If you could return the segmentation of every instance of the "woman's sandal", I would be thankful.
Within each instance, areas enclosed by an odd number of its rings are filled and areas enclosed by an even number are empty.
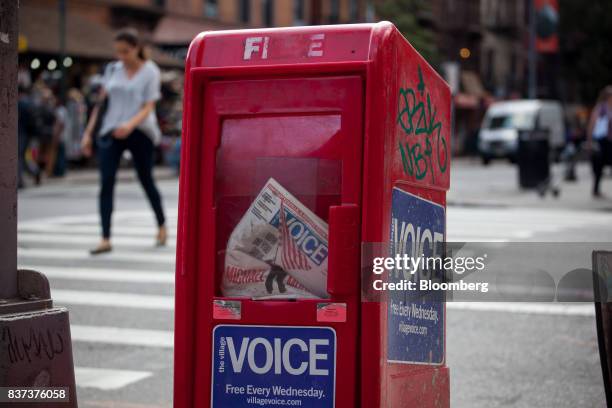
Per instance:
[[[102,244],[97,247],[93,249],[90,250],[90,255],[97,255],[107,253],[112,251],[112,247],[110,244],[106,245]]]
[[[165,246],[167,242],[167,230],[165,227],[161,227],[158,232],[156,239],[156,246],[161,247],[161,246]]]

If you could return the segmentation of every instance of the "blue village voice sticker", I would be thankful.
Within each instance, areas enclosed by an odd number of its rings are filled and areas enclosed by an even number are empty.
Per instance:
[[[336,334],[332,328],[325,327],[252,326],[242,325],[218,325],[213,332],[213,355],[211,408],[243,408],[285,406],[316,407],[332,408],[335,404]]]
[[[415,290],[395,291],[388,291],[387,313],[388,317],[387,336],[388,353],[387,361],[395,363],[438,365],[444,363],[444,293],[440,291],[428,292],[420,289],[420,281],[427,280],[438,282],[444,279],[444,271],[420,268],[416,271],[396,270],[389,271],[388,282],[397,282],[405,280],[414,282]],[[392,200],[390,238],[391,257],[405,254],[412,258],[443,256],[445,233],[445,210],[443,206],[395,188],[392,192]]]

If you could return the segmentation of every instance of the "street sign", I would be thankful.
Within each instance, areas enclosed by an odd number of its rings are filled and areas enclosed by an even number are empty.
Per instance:
[[[335,401],[336,334],[332,328],[326,327],[249,326],[244,325],[218,325],[213,332],[213,362],[211,407],[216,408],[227,407],[246,408],[287,405],[306,407],[321,407],[334,408]]]
[[[444,300],[443,293],[439,291],[429,293],[419,289],[419,281],[426,279],[440,280],[442,271],[420,269],[413,274],[409,271],[392,271],[389,276],[389,282],[399,282],[404,279],[415,282],[414,290],[398,291],[389,291],[387,304],[388,322],[387,330],[388,338],[387,343],[388,347],[387,360],[393,363],[440,365],[444,362]],[[392,257],[405,254],[411,257],[441,255],[440,250],[444,241],[445,221],[445,210],[443,206],[406,192],[398,188],[393,188],[392,198],[390,246]]]

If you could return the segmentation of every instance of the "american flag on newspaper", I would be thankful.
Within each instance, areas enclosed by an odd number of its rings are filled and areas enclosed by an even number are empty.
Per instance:
[[[285,209],[284,200],[281,201],[280,214],[281,245],[281,261],[283,269],[288,270],[310,270],[311,268],[307,258],[298,248],[293,239],[286,221],[286,209]]]

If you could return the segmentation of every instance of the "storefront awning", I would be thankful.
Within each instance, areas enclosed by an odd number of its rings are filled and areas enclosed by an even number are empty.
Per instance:
[[[152,39],[155,44],[177,46],[188,46],[193,39],[200,33],[204,31],[234,29],[239,27],[207,20],[184,18],[176,16],[166,16],[161,19],[154,32]]]
[[[114,33],[111,28],[81,16],[75,13],[67,13],[66,18],[66,55],[74,57],[102,60],[110,60],[114,58],[112,45],[114,38]],[[60,54],[59,13],[57,8],[50,8],[21,6],[19,10],[19,25],[20,35],[27,44],[27,48],[22,51],[26,52],[49,54]],[[152,52],[152,59],[161,66],[168,67],[180,67],[184,65],[182,61],[167,55],[153,47]]]

